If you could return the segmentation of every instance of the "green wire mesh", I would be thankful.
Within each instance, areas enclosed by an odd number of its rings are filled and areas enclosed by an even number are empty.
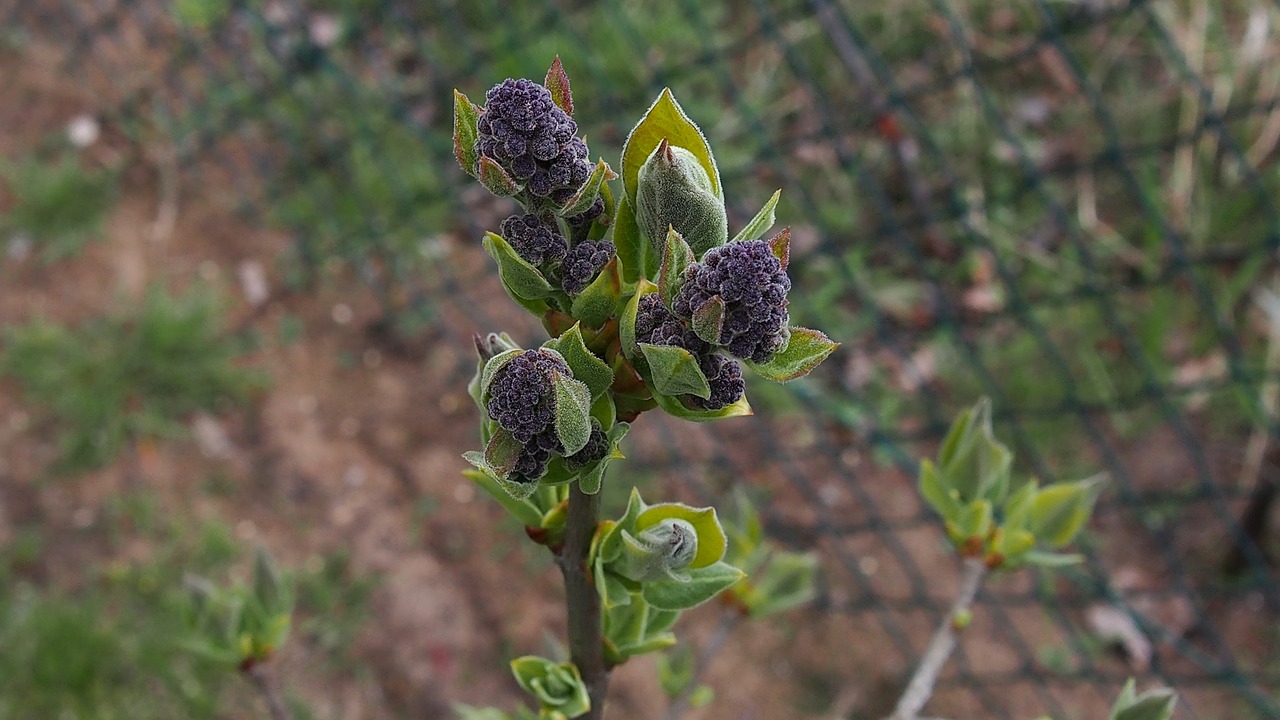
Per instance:
[[[534,340],[533,326],[482,297],[497,290],[476,239],[512,209],[470,184],[453,161],[450,130],[453,87],[478,98],[504,76],[538,77],[557,53],[568,70],[593,156],[616,159],[624,133],[662,87],[670,86],[716,147],[733,224],[742,224],[776,187],[784,190],[778,217],[793,228],[793,318],[828,332],[845,347],[813,377],[778,391],[752,386],[757,419],[690,431],[656,419],[636,439],[635,461],[691,500],[710,501],[737,483],[769,493],[769,528],[786,543],[818,551],[826,571],[817,613],[840,620],[887,665],[905,670],[921,653],[925,627],[942,615],[952,574],[937,522],[914,494],[913,470],[958,409],[987,394],[1024,470],[1050,482],[1105,470],[1111,478],[1079,569],[989,586],[979,602],[1000,641],[1000,652],[962,646],[940,691],[981,717],[1011,717],[1009,697],[1021,696],[1057,717],[1080,717],[1108,703],[1131,670],[1099,649],[1084,617],[1097,602],[1118,609],[1157,644],[1148,672],[1184,692],[1181,717],[1213,717],[1204,705],[1258,717],[1280,717],[1280,659],[1264,637],[1247,644],[1230,617],[1245,607],[1273,614],[1280,605],[1271,537],[1256,531],[1280,471],[1273,453],[1250,475],[1250,437],[1280,441],[1274,407],[1280,303],[1272,303],[1280,229],[1276,146],[1280,133],[1280,4],[1027,0],[807,1],[548,3],[409,1],[60,0],[0,7],[8,43],[41,40],[65,49],[64,67],[99,91],[97,114],[126,133],[164,132],[217,192],[236,192],[253,222],[291,233],[290,271],[303,283],[337,258],[368,282],[393,332],[466,346],[471,331],[512,327]],[[1274,614],[1257,626],[1274,635]]]

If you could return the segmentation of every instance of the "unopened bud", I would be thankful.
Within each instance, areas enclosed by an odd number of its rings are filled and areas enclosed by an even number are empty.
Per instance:
[[[673,227],[689,244],[696,256],[701,257],[707,250],[727,243],[727,216],[723,201],[715,192],[710,177],[693,153],[683,148],[670,145],[665,138],[649,157],[639,171],[636,201],[636,215],[639,226],[660,256],[663,251],[668,230]]]

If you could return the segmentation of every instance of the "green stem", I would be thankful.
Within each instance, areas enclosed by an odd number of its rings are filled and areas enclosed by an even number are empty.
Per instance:
[[[602,719],[609,678],[609,669],[604,660],[603,630],[600,598],[587,565],[588,552],[599,521],[600,507],[600,494],[588,495],[583,493],[576,482],[571,484],[565,529],[564,544],[558,561],[565,580],[569,645],[572,662],[576,665],[587,688],[591,704],[590,712],[580,717],[590,720]]]

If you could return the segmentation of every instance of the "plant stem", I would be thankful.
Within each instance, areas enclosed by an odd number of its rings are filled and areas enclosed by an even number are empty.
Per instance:
[[[581,717],[587,720],[598,720],[602,719],[609,678],[609,670],[604,659],[603,633],[600,597],[587,566],[588,551],[599,521],[600,494],[588,495],[583,493],[576,482],[571,484],[566,518],[564,542],[558,562],[565,580],[569,645],[572,661],[577,667],[587,688],[591,706],[590,711]]]
[[[942,669],[957,645],[957,633],[953,625],[954,619],[961,614],[968,611],[988,570],[980,558],[967,558],[965,562],[959,591],[947,614],[935,632],[914,674],[897,704],[894,713],[889,720],[919,720],[919,714],[929,699]]]
[[[728,607],[723,612],[711,635],[699,650],[690,680],[674,699],[664,715],[662,720],[679,720],[687,710],[689,701],[711,663],[740,621],[744,617],[742,611],[736,607]]]
[[[293,720],[292,714],[282,700],[276,679],[265,662],[254,662],[243,672],[263,697],[268,707],[272,720]]]

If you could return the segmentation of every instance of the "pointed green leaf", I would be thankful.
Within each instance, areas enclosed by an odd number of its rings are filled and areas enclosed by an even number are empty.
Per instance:
[[[506,240],[495,233],[487,232],[483,241],[484,248],[497,263],[500,276],[506,289],[515,296],[531,300],[536,300],[553,295],[552,286],[538,270],[518,255]]]
[[[588,441],[591,429],[589,412],[591,404],[590,390],[584,383],[556,372],[553,376],[555,404],[555,427],[557,436],[564,447],[564,455],[571,455],[582,449]]]
[[[532,502],[526,499],[518,500],[514,498],[492,477],[484,472],[474,469],[468,469],[463,471],[464,476],[479,486],[488,494],[496,500],[523,525],[530,527],[541,527],[543,516]]]
[[[665,247],[660,266],[657,285],[664,304],[669,308],[672,304],[683,280],[685,269],[695,261],[694,254],[692,250],[679,233],[673,228],[669,228],[666,236]]]
[[[622,290],[619,266],[619,259],[615,256],[601,270],[595,279],[574,299],[570,310],[573,317],[581,321],[591,328],[600,328],[616,313]]]
[[[279,568],[275,560],[263,545],[257,544],[254,551],[253,578],[253,588],[254,596],[268,614],[287,612],[290,608],[289,593],[282,579]]]
[[[985,538],[992,528],[993,516],[993,509],[991,503],[985,500],[975,500],[963,509],[956,524],[961,536],[966,539],[974,537]]]
[[[515,500],[523,500],[532,496],[538,487],[538,483],[517,483],[498,475],[488,464],[483,453],[473,451],[463,452],[463,458],[496,484]]]
[[[462,169],[474,177],[478,177],[477,165],[478,153],[476,145],[478,137],[478,121],[481,110],[462,93],[454,89],[454,124],[453,131],[454,153]]]
[[[1071,542],[1088,520],[1095,502],[1102,489],[1102,477],[1096,477],[1080,481],[1053,484],[1040,489],[1031,502],[1028,514],[1027,529],[1035,535],[1038,540],[1054,548],[1059,548]]]
[[[726,305],[719,295],[714,295],[699,307],[694,310],[691,324],[696,335],[704,341],[712,345],[720,343],[726,309]]]
[[[477,176],[481,183],[493,194],[500,197],[508,197],[517,194],[521,189],[519,184],[495,161],[491,158],[486,156],[480,156],[477,167],[478,171]]]
[[[616,177],[605,161],[601,158],[594,168],[591,174],[574,196],[567,200],[565,204],[557,213],[560,217],[571,217],[590,209],[600,191],[603,182]]]
[[[690,577],[689,582],[681,582],[673,580],[658,581],[644,584],[642,590],[643,599],[655,608],[666,610],[682,610],[694,607],[707,601],[732,586],[745,576],[742,571],[724,562],[718,562],[706,567],[687,571]]]
[[[1136,701],[1136,686],[1135,679],[1131,677],[1122,688],[1121,692],[1111,710],[1110,719],[1115,720],[1115,716],[1118,712]]]
[[[612,382],[613,373],[610,367],[587,348],[583,339],[579,325],[577,324],[561,335],[555,349],[562,356],[572,372],[574,378],[586,384],[593,400],[601,396]]]
[[[919,473],[919,488],[922,495],[929,504],[943,519],[955,522],[959,518],[961,507],[955,495],[946,486],[942,477],[933,463],[926,459],[922,461]]]
[[[626,197],[633,205],[636,201],[639,169],[665,137],[673,145],[684,148],[693,153],[706,172],[718,197],[723,198],[718,170],[709,145],[700,130],[687,116],[677,102],[669,89],[664,89],[640,121],[632,130],[623,146],[621,162],[621,173]]]
[[[628,658],[661,651],[676,645],[678,641],[675,635],[671,633],[661,633],[654,635],[647,635],[642,642],[626,646],[620,649]]]
[[[1168,720],[1172,717],[1177,699],[1176,693],[1169,689],[1164,688],[1144,693],[1125,709],[1113,716],[1115,720]]]
[[[757,214],[730,242],[738,242],[758,239],[773,226],[775,219],[775,209],[780,198],[780,188],[771,197]]]
[[[632,593],[627,588],[622,579],[611,573],[605,573],[601,576],[605,579],[601,595],[602,607],[607,610],[628,605],[632,602]]]
[[[558,54],[554,59],[546,75],[544,85],[550,92],[554,103],[570,117],[573,113],[573,103],[569,79],[564,70]]]
[[[775,382],[785,382],[802,377],[810,372],[838,347],[839,343],[833,342],[822,332],[805,328],[791,327],[788,344],[766,363],[759,364],[748,361],[743,361],[764,378]]]
[[[745,602],[752,617],[762,617],[791,609],[811,601],[816,595],[815,580],[818,568],[818,559],[811,554],[779,552],[773,555],[759,577],[751,577],[755,590],[750,601]]]
[[[710,388],[706,377],[699,366],[697,359],[684,348],[646,343],[639,343],[638,347],[645,358],[654,387],[657,392],[672,396],[688,394],[705,399],[710,397]]]

